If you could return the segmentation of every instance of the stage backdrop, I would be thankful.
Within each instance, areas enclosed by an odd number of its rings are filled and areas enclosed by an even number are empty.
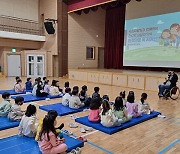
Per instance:
[[[128,66],[163,67],[173,67],[180,68],[180,16],[180,12],[174,12],[176,13],[172,13],[154,16],[148,17],[129,20],[126,20],[125,25],[124,47],[123,64],[124,66]]]

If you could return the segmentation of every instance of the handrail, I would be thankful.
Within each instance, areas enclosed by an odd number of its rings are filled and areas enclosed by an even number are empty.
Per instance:
[[[19,33],[30,34],[34,35],[38,35],[43,36],[44,34],[44,32],[43,23],[40,23],[36,21],[25,19],[15,17],[7,16],[3,16],[5,15],[1,16],[0,17],[0,29],[1,31],[5,31]]]

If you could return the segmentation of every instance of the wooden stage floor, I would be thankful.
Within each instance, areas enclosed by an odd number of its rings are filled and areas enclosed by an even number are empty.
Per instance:
[[[73,121],[69,115],[61,117],[58,117],[58,124],[63,122],[65,125],[65,129],[70,130],[77,136],[85,135],[88,141],[94,144],[85,143],[85,145],[82,149],[82,154],[104,154],[108,151],[112,153],[119,154],[153,154],[157,153],[167,147],[169,147],[167,153],[171,154],[180,153],[180,148],[179,143],[171,146],[171,143],[180,138],[180,101],[179,99],[175,101],[169,100],[159,100],[156,92],[150,91],[146,91],[148,94],[148,101],[151,107],[155,110],[161,112],[166,115],[166,119],[155,118],[137,125],[116,133],[112,135],[108,135],[99,131],[93,130],[93,134],[82,134],[79,128],[84,126],[80,124],[78,128],[69,128],[68,124]],[[82,81],[78,81],[60,78],[59,79],[61,87],[63,86],[64,82],[68,80],[70,83],[71,88],[75,85],[81,86],[85,84],[88,86],[88,94],[91,95],[95,86],[99,86],[101,96],[107,93],[110,97],[110,100],[114,100],[118,96],[120,91],[124,90],[127,92],[132,89],[118,86],[114,86],[101,84],[93,83]],[[14,78],[0,78],[0,89],[11,89],[14,84]],[[0,131],[0,138],[2,138],[17,134],[17,127],[8,130]],[[51,104],[61,102],[61,98],[48,101],[40,101],[35,103],[37,108],[41,105]],[[134,93],[135,91],[136,101],[139,101],[141,93],[144,92],[144,90],[133,89]],[[40,118],[45,117],[43,116],[47,113],[38,109],[37,112],[37,116]],[[74,114],[78,116],[83,116],[88,115],[89,110],[84,112]],[[28,104],[28,102],[21,107],[25,110]],[[48,78],[51,80],[54,78]],[[13,100],[10,102],[14,103]],[[1,102],[3,100],[0,98]],[[22,79],[25,81],[25,78]]]

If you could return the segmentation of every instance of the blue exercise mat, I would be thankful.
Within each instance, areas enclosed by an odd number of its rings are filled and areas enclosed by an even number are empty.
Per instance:
[[[18,93],[14,91],[16,90],[12,89],[10,90],[0,90],[0,94],[4,94],[2,93],[7,92],[11,94],[9,95],[17,95],[22,94],[26,94],[26,92],[32,92],[32,90],[27,90],[24,92],[20,92]]]
[[[59,116],[62,116],[74,113],[80,112],[84,110],[84,109],[88,109],[90,107],[83,107],[78,109],[74,109],[70,108],[67,106],[63,106],[62,103],[57,103],[59,104],[54,104],[41,106],[39,107],[40,109],[48,112],[50,110],[56,110],[57,111]]]
[[[35,138],[21,137],[17,135],[16,135],[6,138],[0,139],[0,154],[23,154],[41,154],[40,150],[38,146],[38,143],[33,139]],[[85,144],[81,141],[70,137],[66,135],[63,135],[63,136],[65,139],[65,143],[68,147],[67,153],[68,152],[69,152],[73,149],[77,148],[78,147],[83,147],[84,145]]]
[[[61,98],[63,96],[52,96],[48,95],[47,97],[38,97],[31,94],[24,94],[26,95],[21,95],[24,99],[25,104],[26,102],[30,102],[44,100],[47,98],[53,99],[57,98]],[[17,95],[15,96],[11,96],[12,99],[14,99],[18,96]]]
[[[15,127],[19,126],[19,123],[21,122],[15,122],[11,121],[6,117],[0,117],[0,130],[3,130]]]
[[[75,119],[75,121],[82,124],[93,128],[101,131],[105,133],[110,134],[110,135],[119,131],[130,127],[143,122],[150,119],[157,117],[160,113],[159,112],[155,112],[155,111],[150,114],[151,115],[144,114],[140,117],[130,119],[132,120],[130,121],[125,123],[120,126],[109,128],[110,127],[105,127],[100,123],[95,123],[91,122],[88,120],[88,116],[82,117]]]

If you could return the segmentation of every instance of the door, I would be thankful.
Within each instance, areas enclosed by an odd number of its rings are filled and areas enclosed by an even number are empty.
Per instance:
[[[28,53],[27,58],[27,76],[30,77],[41,77],[45,76],[45,70],[44,65],[45,67],[44,62],[44,55],[29,55]]]
[[[9,78],[11,76],[21,76],[21,62],[20,55],[13,55],[9,54],[8,57],[8,74]]]
[[[104,48],[102,47],[98,47],[98,68],[103,69],[104,69]]]

